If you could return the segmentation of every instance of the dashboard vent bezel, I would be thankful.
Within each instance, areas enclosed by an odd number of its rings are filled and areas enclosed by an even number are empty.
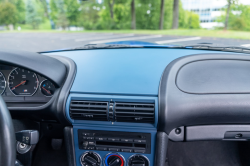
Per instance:
[[[71,119],[76,120],[82,120],[99,121],[108,121],[108,108],[109,102],[107,101],[96,101],[78,100],[71,100],[70,104],[69,113]]]
[[[139,123],[145,123],[154,124],[155,122],[155,105],[154,103],[150,103],[126,102],[115,102],[114,111],[114,119],[116,122],[120,122]]]

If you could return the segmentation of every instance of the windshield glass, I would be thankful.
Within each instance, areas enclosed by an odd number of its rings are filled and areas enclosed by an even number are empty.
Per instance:
[[[36,52],[80,47],[91,44],[115,44],[138,45],[142,46],[149,45],[163,45],[186,46],[194,45],[215,46],[229,46],[250,48],[250,0],[0,0],[0,48],[13,49],[17,49]]]

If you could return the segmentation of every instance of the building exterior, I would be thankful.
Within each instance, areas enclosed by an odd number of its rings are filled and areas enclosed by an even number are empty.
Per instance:
[[[216,21],[218,17],[224,14],[225,14],[225,12],[224,8],[226,7],[227,3],[227,1],[225,0],[181,0],[183,5],[183,8],[186,10],[194,12],[198,14],[200,18],[200,26],[203,28],[209,29],[213,29],[216,27],[223,26],[223,23],[220,23]]]

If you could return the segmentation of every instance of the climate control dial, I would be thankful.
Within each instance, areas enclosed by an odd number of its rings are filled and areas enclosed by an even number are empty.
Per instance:
[[[128,162],[128,166],[149,166],[149,162],[148,158],[144,157],[146,156],[141,155],[137,154],[139,155],[134,155],[129,158]]]
[[[82,165],[83,166],[100,166],[101,164],[101,159],[99,155],[97,153],[93,152],[86,152],[81,156],[80,161]]]
[[[108,154],[105,159],[104,164],[105,162],[105,166],[125,166],[125,161],[123,157],[119,154],[115,153],[110,153],[112,154]]]

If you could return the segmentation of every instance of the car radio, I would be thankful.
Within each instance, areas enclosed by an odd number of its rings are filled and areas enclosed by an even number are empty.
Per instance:
[[[107,151],[118,152],[139,153],[151,154],[151,135],[150,133],[146,133],[124,132],[110,131],[90,130],[85,130],[79,129],[78,132],[79,149],[90,150]]]

